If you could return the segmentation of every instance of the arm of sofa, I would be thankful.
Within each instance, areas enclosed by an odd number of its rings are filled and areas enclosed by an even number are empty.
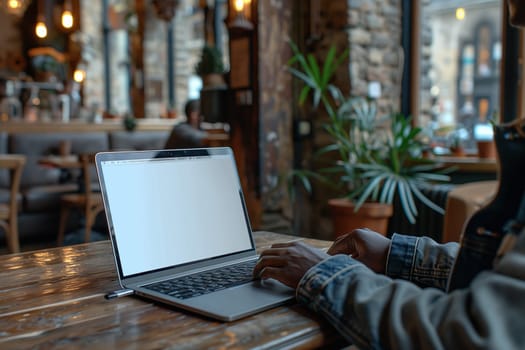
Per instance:
[[[482,181],[474,182],[458,185],[449,193],[446,204],[443,228],[443,243],[450,242],[459,242],[465,225],[468,220],[475,212],[483,207],[491,201],[497,192],[498,181]]]

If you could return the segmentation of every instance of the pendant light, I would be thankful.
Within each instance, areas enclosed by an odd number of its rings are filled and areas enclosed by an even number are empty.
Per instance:
[[[45,21],[43,1],[45,0],[38,0],[37,7],[38,5],[37,11],[38,13],[37,18],[37,22],[35,28],[35,33],[37,37],[42,39],[47,37],[48,31]]]
[[[250,13],[251,0],[233,0],[233,8],[235,12],[233,19],[229,24],[229,28],[236,29],[246,30],[248,31],[253,30],[253,25],[249,19]]]
[[[30,0],[4,0],[6,1],[2,2],[2,6],[6,9],[7,13],[12,14],[18,17],[22,17],[24,13],[30,2]]]
[[[65,0],[62,14],[61,19],[61,23],[62,27],[66,29],[70,29],[73,27],[74,23],[74,19],[73,15],[72,8],[71,0]]]

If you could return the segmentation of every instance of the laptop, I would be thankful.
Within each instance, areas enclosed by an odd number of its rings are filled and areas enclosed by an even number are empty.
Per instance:
[[[177,307],[222,321],[233,321],[283,304],[294,299],[294,290],[274,280],[252,280],[251,275],[257,256],[252,232],[232,150],[228,147],[210,148],[144,151],[103,152],[96,154],[96,165],[120,284],[125,288],[132,289],[136,295]]]

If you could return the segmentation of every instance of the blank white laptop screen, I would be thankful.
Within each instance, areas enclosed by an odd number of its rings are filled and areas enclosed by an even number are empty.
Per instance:
[[[229,155],[214,156],[123,160],[110,160],[101,162],[109,207],[123,275],[124,277],[181,264],[248,250],[253,248],[241,198],[240,185],[234,163]]]

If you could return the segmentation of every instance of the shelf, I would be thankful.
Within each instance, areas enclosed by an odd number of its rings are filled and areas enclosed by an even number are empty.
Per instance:
[[[16,121],[0,122],[0,130],[9,133],[44,133],[67,132],[86,132],[109,131],[124,131],[123,121],[119,119],[114,120],[105,120],[99,123],[91,123],[83,121],[72,121],[68,122],[52,121],[46,122],[40,121],[34,122]],[[172,129],[173,126],[180,121],[175,119],[159,119],[137,119],[137,126],[135,130],[140,131],[167,131]]]
[[[498,164],[495,158],[489,158],[467,157],[450,157],[440,156],[434,158],[437,162],[442,164],[446,167],[456,167],[458,171],[462,172],[483,173],[496,173],[498,169]]]

